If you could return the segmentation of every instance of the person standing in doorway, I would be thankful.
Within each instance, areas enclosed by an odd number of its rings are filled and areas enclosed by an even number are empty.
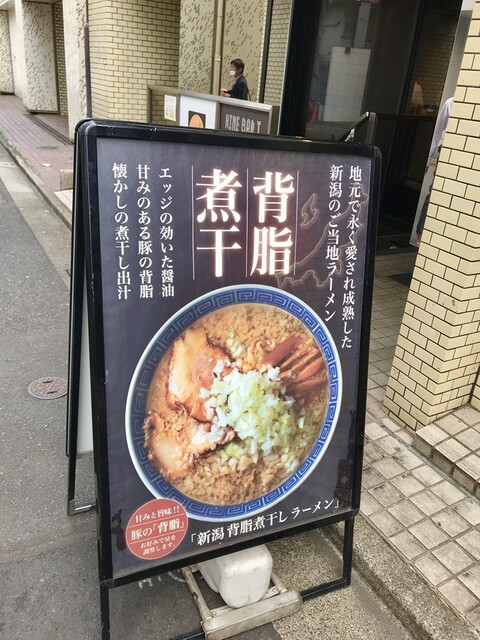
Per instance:
[[[230,97],[245,100],[249,100],[249,93],[247,81],[243,74],[244,70],[244,64],[242,60],[238,58],[231,60],[229,72],[230,76],[235,79],[233,84],[230,90],[222,88],[220,91],[220,95],[224,97]]]

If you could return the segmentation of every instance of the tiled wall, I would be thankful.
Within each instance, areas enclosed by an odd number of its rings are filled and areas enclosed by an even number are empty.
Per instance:
[[[480,0],[476,0],[452,110],[438,164],[425,227],[416,263],[384,404],[386,409],[413,430],[432,422],[437,418],[469,402],[480,409],[480,394],[477,376],[480,364]]]
[[[265,89],[265,103],[275,105],[280,105],[283,87],[290,22],[292,4],[292,0],[275,0],[273,6],[270,39],[267,67],[267,73]]]
[[[0,11],[0,92],[5,93],[13,93],[13,75],[10,47],[9,26],[8,11]]]
[[[178,86],[179,29],[180,23],[180,0],[157,1],[141,0],[123,2],[119,0],[90,0],[88,4],[90,33],[92,113],[94,117],[124,120],[147,121],[147,84]]]
[[[57,83],[58,93],[59,113],[66,116],[68,112],[67,97],[67,84],[65,64],[64,30],[63,13],[63,9],[62,2],[60,1],[53,5],[54,28],[55,46],[55,51],[57,70]]]
[[[22,6],[23,16],[23,38],[25,54],[26,82],[26,94],[24,98],[25,107],[30,111],[49,112],[57,112],[58,107],[55,68],[55,57],[52,8],[50,4],[44,4],[32,2],[24,2]]]

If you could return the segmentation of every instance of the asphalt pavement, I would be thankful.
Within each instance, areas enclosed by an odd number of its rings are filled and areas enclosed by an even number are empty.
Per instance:
[[[68,362],[70,231],[34,188],[0,144],[0,271],[1,326],[0,397],[1,416],[0,521],[0,637],[10,640],[94,640],[101,639],[95,512],[67,515],[66,398],[38,399],[28,392],[30,382],[46,376],[66,378]],[[423,580],[403,562],[361,515],[356,518],[352,586],[306,601],[299,612],[235,637],[247,640],[345,639],[394,640],[472,640],[479,636],[432,592]],[[181,573],[177,571],[111,590],[111,640],[165,640],[186,635],[200,626],[200,616]],[[302,590],[341,575],[338,528],[333,526],[269,543],[274,570],[288,589]],[[94,484],[92,460],[87,456],[79,461],[79,495],[93,498]],[[219,597],[202,586],[215,607]]]

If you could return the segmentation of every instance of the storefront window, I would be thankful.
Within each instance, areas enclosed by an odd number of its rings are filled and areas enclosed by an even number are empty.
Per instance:
[[[316,125],[323,130],[323,134],[330,130],[332,135],[357,119],[362,113],[365,89],[370,61],[370,55],[374,39],[380,0],[326,0],[322,5],[318,31],[309,100],[309,125]]]

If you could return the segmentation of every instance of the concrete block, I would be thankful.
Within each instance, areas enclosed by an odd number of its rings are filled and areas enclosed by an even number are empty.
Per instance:
[[[273,561],[270,553],[265,545],[260,546],[236,552],[197,564],[199,570],[210,588],[214,591],[220,593],[221,597],[230,607],[237,608],[252,604],[262,599],[269,588]]]
[[[73,170],[67,169],[60,169],[59,172],[60,186],[60,190],[67,190],[73,188]]]

